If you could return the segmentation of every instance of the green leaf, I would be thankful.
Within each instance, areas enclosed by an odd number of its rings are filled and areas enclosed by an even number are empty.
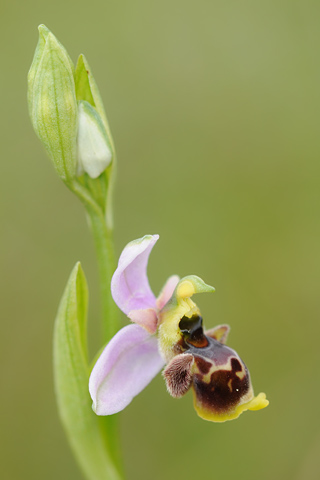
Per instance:
[[[103,435],[101,427],[101,419],[92,411],[88,385],[90,371],[88,365],[87,352],[86,331],[88,299],[88,292],[86,280],[80,264],[77,263],[71,274],[61,300],[55,324],[54,337],[54,369],[55,389],[60,417],[75,456],[87,480],[120,480],[120,476],[112,461],[110,452],[107,446],[108,436]]]

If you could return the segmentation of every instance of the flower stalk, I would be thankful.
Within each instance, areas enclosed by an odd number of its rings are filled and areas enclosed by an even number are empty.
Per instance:
[[[88,215],[90,226],[94,241],[96,253],[99,272],[99,277],[102,325],[102,337],[104,345],[112,338],[119,328],[119,312],[112,298],[110,287],[112,276],[115,269],[115,259],[112,232],[106,225],[105,218],[102,211],[92,208],[91,205],[86,205],[86,210]]]
[[[106,345],[119,329],[119,311],[112,298],[110,287],[112,276],[115,269],[115,257],[113,239],[113,231],[107,226],[105,214],[99,205],[79,182],[75,182],[69,186],[83,203],[86,210],[90,228],[94,242],[98,268],[99,280],[101,322],[100,323],[102,344]],[[120,472],[122,472],[122,460],[118,416],[99,417],[99,429],[106,448],[109,453],[112,460]]]

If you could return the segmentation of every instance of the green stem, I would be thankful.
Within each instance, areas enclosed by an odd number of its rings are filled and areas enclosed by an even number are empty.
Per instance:
[[[111,228],[107,227],[105,215],[101,208],[85,187],[78,182],[74,182],[68,186],[81,200],[86,208],[94,241],[97,259],[99,273],[101,316],[101,321],[103,345],[107,344],[119,329],[119,311],[111,295],[111,279],[116,266]],[[122,473],[122,468],[120,442],[118,415],[99,417],[100,430],[105,442],[107,448],[118,470]]]
[[[98,263],[100,283],[101,312],[102,314],[102,328],[103,344],[107,344],[119,329],[118,310],[111,296],[111,279],[115,269],[115,260],[112,236],[112,231],[107,228],[103,213],[87,205],[86,208],[90,221],[91,230],[93,235]],[[120,438],[118,424],[118,416],[114,415],[99,418],[100,429],[113,460],[118,468],[121,469]]]
[[[111,295],[111,279],[116,267],[112,235],[112,231],[107,228],[103,214],[100,209],[99,214],[89,206],[86,208],[90,221],[91,230],[93,235],[95,246],[98,264],[100,284],[101,308],[102,320],[102,336],[104,345],[115,335],[119,328],[118,309]]]
[[[107,227],[104,212],[95,200],[90,194],[87,189],[78,182],[74,182],[68,185],[71,189],[81,200],[84,204],[89,217],[91,229],[93,236],[97,258],[99,272],[100,294],[101,299],[102,333],[103,344],[106,344],[115,334],[119,328],[119,319],[118,310],[112,298],[110,285],[112,276],[116,267],[113,242],[112,237],[112,229]]]

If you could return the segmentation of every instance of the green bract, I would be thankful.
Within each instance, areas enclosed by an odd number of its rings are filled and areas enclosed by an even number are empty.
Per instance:
[[[114,148],[112,137],[100,93],[97,85],[93,76],[92,71],[84,55],[81,54],[78,59],[75,72],[75,76],[76,94],[77,100],[84,100],[91,104],[96,110],[100,116],[104,125],[107,137],[111,147],[113,158],[115,153]]]
[[[28,101],[31,120],[36,133],[44,145],[50,157],[59,176],[65,181],[72,179],[76,173],[76,145],[78,114],[74,78],[74,67],[65,49],[56,38],[45,26],[41,25],[39,29],[39,40],[28,76]]]

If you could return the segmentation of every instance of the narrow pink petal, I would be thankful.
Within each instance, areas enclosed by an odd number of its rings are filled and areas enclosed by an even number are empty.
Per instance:
[[[146,309],[134,310],[130,312],[129,312],[128,316],[132,322],[133,322],[141,326],[147,330],[150,334],[154,334],[155,333],[157,329],[157,325],[158,321],[156,312],[154,309],[150,308]]]
[[[111,290],[114,301],[123,312],[127,314],[133,310],[151,308],[155,308],[156,304],[156,300],[148,282],[147,271],[148,258],[153,247],[159,237],[158,235],[147,235],[140,239],[130,242],[124,249],[120,257],[118,265],[111,282]]]
[[[173,275],[167,280],[156,302],[157,306],[157,307],[160,311],[164,306],[170,299],[180,279],[180,277],[176,275]]]
[[[221,343],[224,344],[226,343],[227,339],[230,329],[229,325],[219,325],[211,329],[204,332],[206,336],[208,336],[217,340]]]
[[[99,358],[92,371],[89,382],[89,389],[93,402],[93,408],[97,415],[110,415],[118,412],[124,409],[132,400],[137,394],[141,392],[161,369],[165,363],[158,352],[157,338],[151,335],[144,329],[138,325],[128,325],[120,330],[112,339],[106,347]]]

